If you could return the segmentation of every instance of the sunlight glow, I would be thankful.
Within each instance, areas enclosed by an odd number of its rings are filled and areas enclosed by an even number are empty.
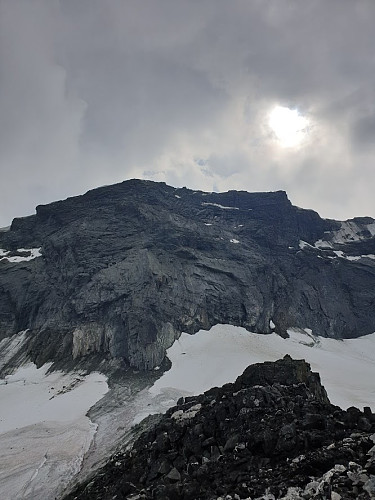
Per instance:
[[[299,114],[298,110],[280,106],[276,106],[271,112],[269,120],[269,125],[279,141],[282,147],[295,147],[301,144],[306,137],[307,132],[308,120]]]

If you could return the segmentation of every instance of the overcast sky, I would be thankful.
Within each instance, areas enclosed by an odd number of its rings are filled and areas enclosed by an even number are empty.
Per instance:
[[[291,201],[298,206],[315,209],[324,217],[342,219],[365,215],[375,216],[375,1],[367,0],[0,0],[0,226],[7,226],[13,217],[32,214],[36,205],[82,193],[92,188],[136,177],[166,182],[174,186],[213,191],[244,189],[250,191],[286,190]],[[295,110],[306,120],[297,145],[286,147],[270,125],[270,113],[278,106]]]

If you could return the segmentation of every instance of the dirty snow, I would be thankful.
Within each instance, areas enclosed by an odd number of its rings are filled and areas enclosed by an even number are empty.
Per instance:
[[[109,389],[104,374],[92,373],[86,376],[80,373],[65,374],[61,372],[47,373],[50,363],[38,369],[32,362],[21,367],[14,373],[0,380],[0,459],[1,463],[0,478],[0,496],[2,500],[35,499],[53,500],[75,474],[79,471],[84,455],[88,451],[97,427],[85,414]]]

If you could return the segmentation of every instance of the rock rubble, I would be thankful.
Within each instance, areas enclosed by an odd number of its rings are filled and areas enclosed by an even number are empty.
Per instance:
[[[202,499],[229,500],[300,500],[304,499],[335,500],[357,499],[364,500],[375,498],[375,417],[367,407],[362,411],[353,407],[345,411],[330,404],[318,374],[312,373],[308,364],[286,357],[282,360],[249,366],[235,383],[212,389],[200,396],[183,398],[163,416],[158,424],[141,435],[131,449],[118,451],[103,468],[88,483],[79,486],[64,500],[127,499],[189,500]]]

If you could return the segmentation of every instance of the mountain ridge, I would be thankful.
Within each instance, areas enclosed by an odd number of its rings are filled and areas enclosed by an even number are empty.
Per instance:
[[[294,207],[283,190],[270,193],[248,193],[244,191],[229,191],[225,193],[207,193],[136,179],[92,190],[83,195],[37,207],[35,216],[14,219],[9,231],[0,233],[0,341],[27,329],[27,339],[4,370],[18,365],[21,359],[32,359],[38,366],[52,360],[55,368],[82,365],[102,368],[128,366],[144,370],[152,369],[163,362],[166,350],[183,331],[191,333],[218,323],[229,323],[260,333],[276,332],[284,336],[288,327],[311,328],[315,334],[335,338],[354,337],[375,332],[375,320],[369,312],[375,301],[373,292],[375,281],[375,220],[370,218],[356,218],[345,222],[323,219],[314,211]]]

